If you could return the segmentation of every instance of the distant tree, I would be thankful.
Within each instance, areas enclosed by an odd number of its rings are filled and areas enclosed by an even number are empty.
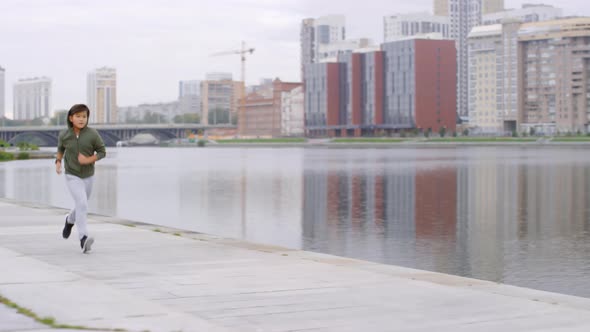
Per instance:
[[[536,132],[534,127],[530,127],[529,132],[530,136],[534,136]]]
[[[445,136],[446,134],[446,128],[443,126],[442,125],[439,129],[439,134],[441,138]]]
[[[25,126],[31,126],[44,124],[42,118],[31,120],[12,120],[4,117],[0,120],[0,124],[4,124],[3,125],[8,127]]]
[[[177,115],[173,118],[173,122],[176,123],[200,123],[201,119],[199,114],[193,113],[184,113],[186,114]]]
[[[469,136],[469,129],[465,128],[462,132],[462,136]]]
[[[133,115],[129,113],[128,112],[125,116],[125,123],[132,124],[140,124],[144,121],[138,117],[140,116]]]
[[[148,124],[152,124],[167,123],[166,118],[164,115],[154,112],[147,111],[144,115],[143,119],[143,123]]]

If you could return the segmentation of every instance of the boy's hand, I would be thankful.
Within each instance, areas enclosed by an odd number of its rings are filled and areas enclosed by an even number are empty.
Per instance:
[[[55,164],[56,168],[56,172],[58,175],[62,173],[61,165],[61,161],[59,162],[58,162]]]
[[[79,153],[78,158],[79,163],[82,165],[87,165],[92,163],[96,161],[96,156],[94,155],[89,157],[82,155],[84,154]]]

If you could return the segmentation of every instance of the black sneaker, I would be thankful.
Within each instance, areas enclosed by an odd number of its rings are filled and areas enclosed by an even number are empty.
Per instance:
[[[95,240],[91,237],[87,237],[86,235],[80,240],[80,244],[82,252],[82,253],[86,253],[91,250],[91,247],[94,241]]]
[[[64,229],[63,227],[62,234],[62,235],[64,239],[68,239],[71,233],[72,229],[74,225],[67,222],[67,219],[68,215],[66,215]]]

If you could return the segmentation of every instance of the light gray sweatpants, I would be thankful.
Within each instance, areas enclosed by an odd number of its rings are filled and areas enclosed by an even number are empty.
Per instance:
[[[66,174],[66,184],[74,200],[75,206],[70,212],[67,217],[67,222],[77,226],[78,234],[80,240],[84,235],[88,235],[87,226],[88,200],[90,197],[94,180],[94,176],[83,179],[73,175]]]

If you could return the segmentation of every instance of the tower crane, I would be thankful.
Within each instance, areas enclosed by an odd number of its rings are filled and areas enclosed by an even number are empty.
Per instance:
[[[242,40],[241,49],[214,53],[209,56],[217,56],[232,55],[236,54],[241,56],[241,82],[242,80],[241,90],[240,107],[238,115],[238,127],[244,128],[245,122],[245,72],[246,54],[253,54],[255,48],[246,48],[246,43]]]

